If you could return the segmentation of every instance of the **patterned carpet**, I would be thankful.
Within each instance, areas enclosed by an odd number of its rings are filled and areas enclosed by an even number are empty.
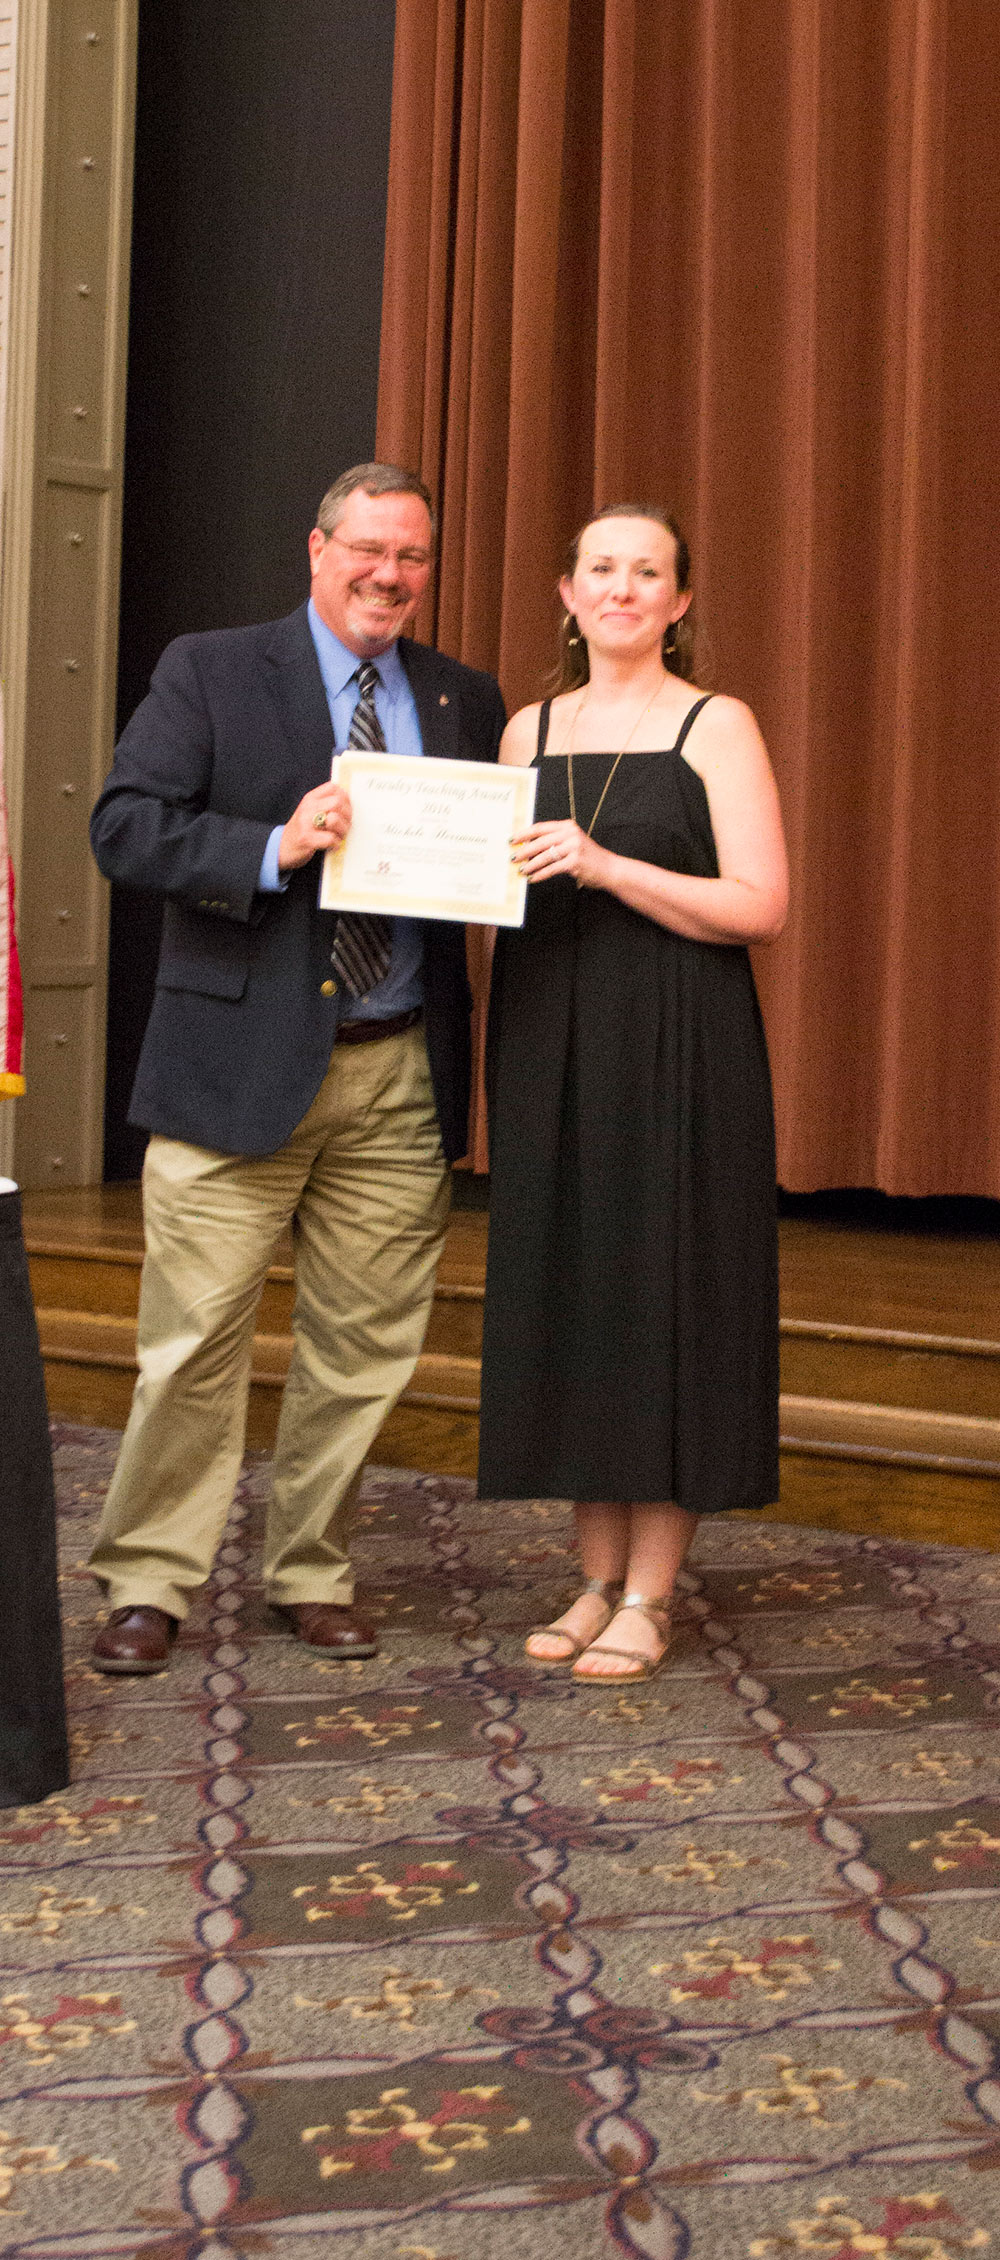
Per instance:
[[[746,1518],[701,1526],[671,1668],[648,1687],[597,1692],[522,1659],[522,1633],[572,1585],[568,1514],[548,1504],[478,1505],[464,1480],[373,1471],[358,1545],[365,1596],[386,1627],[378,1663],[338,1665],[298,1647],[268,1614],[254,1579],[266,1460],[248,1460],[212,1587],[185,1629],[168,1676],[104,1680],[84,1662],[94,1607],[80,1561],[114,1453],[106,1431],[56,1428],[76,1778],[72,1792],[0,1819],[0,2244],[16,2260],[154,2259],[533,2260],[623,2253],[649,2260],[701,2259],[954,2260],[1000,2246],[1000,1562],[991,1555],[835,1536]]]

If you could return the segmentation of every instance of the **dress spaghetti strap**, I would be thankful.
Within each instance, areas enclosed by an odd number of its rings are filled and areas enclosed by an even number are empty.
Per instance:
[[[703,708],[714,694],[709,692],[696,701],[685,717],[673,749],[675,753],[680,754],[690,731],[695,721]]]
[[[695,721],[703,708],[714,694],[709,692],[696,701],[685,717],[672,750],[676,753],[681,753],[688,735]],[[541,704],[539,712],[538,737],[535,760],[539,760],[543,756],[549,732],[552,699],[546,699]]]

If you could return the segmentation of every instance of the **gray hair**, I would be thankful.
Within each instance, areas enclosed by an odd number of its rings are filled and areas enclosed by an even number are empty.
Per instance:
[[[352,467],[341,474],[324,494],[317,511],[316,526],[328,539],[341,519],[350,494],[360,489],[371,497],[393,494],[413,494],[423,502],[429,513],[432,545],[436,537],[437,525],[435,510],[429,490],[418,474],[396,465],[380,463],[367,463]]]

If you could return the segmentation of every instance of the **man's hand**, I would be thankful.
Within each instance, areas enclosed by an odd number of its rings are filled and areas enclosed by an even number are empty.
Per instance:
[[[350,801],[343,788],[328,782],[305,795],[284,827],[278,851],[278,870],[287,871],[305,864],[319,850],[341,846],[349,828],[352,814]]]

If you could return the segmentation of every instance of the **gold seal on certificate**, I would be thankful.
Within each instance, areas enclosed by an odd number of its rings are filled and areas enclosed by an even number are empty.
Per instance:
[[[322,908],[512,926],[523,924],[527,883],[512,865],[510,843],[532,823],[537,779],[535,769],[432,757],[398,757],[386,753],[349,749],[334,759],[332,775],[350,797],[353,819],[344,843],[326,853],[319,900]]]

